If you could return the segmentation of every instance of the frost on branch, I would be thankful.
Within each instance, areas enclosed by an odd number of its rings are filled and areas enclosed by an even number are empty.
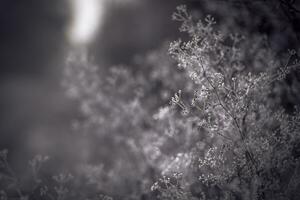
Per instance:
[[[179,6],[173,15],[173,19],[181,22],[180,31],[188,33],[190,39],[184,42],[180,40],[170,43],[169,54],[177,61],[178,67],[186,71],[193,83],[194,94],[190,100],[183,100],[183,96],[189,96],[191,92],[179,90],[171,99],[171,104],[179,108],[186,119],[182,121],[186,136],[186,141],[194,141],[182,150],[184,154],[188,154],[192,159],[188,166],[177,171],[182,174],[181,179],[182,186],[178,187],[178,191],[184,186],[188,194],[194,184],[200,184],[203,191],[209,194],[215,193],[219,195],[206,195],[206,199],[291,199],[300,187],[299,171],[300,115],[298,107],[294,107],[294,113],[288,113],[270,97],[276,95],[274,92],[283,79],[298,66],[298,62],[290,63],[290,57],[296,54],[295,50],[290,51],[286,64],[277,59],[274,52],[269,48],[264,37],[258,36],[247,37],[237,33],[223,34],[217,31],[216,23],[213,17],[207,16],[204,21],[195,22],[184,6]],[[170,117],[169,124],[173,127],[173,132],[178,132],[178,120]],[[156,185],[157,191],[165,189]],[[203,152],[203,146],[211,146]],[[168,163],[174,163],[176,157]],[[189,120],[192,126],[186,125]],[[196,135],[206,135],[204,138]],[[182,163],[188,163],[183,158]],[[171,107],[168,112],[173,112]],[[186,170],[190,167],[194,170]],[[259,53],[252,51],[256,49]],[[190,188],[185,186],[190,184]]]

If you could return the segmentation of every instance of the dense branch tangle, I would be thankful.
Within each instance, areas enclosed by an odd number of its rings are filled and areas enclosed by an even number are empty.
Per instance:
[[[225,139],[221,144],[216,144],[218,148],[212,147],[203,159],[199,158],[200,166],[216,167],[215,175],[209,174],[201,180],[212,180],[219,179],[223,181],[231,181],[229,168],[233,167],[236,175],[250,187],[253,194],[258,193],[258,179],[262,180],[270,169],[266,168],[266,162],[273,166],[271,159],[265,156],[270,156],[273,160],[281,159],[291,152],[284,152],[278,153],[276,148],[283,144],[294,145],[287,138],[294,134],[298,137],[299,132],[293,134],[293,129],[299,125],[294,121],[290,123],[283,115],[277,119],[269,104],[268,95],[275,81],[283,80],[291,70],[299,66],[298,60],[291,63],[291,57],[297,53],[293,50],[289,51],[289,56],[284,66],[280,67],[280,62],[275,62],[274,54],[268,47],[260,46],[260,52],[266,60],[262,65],[268,69],[264,72],[258,71],[250,72],[259,61],[256,54],[251,55],[247,50],[251,48],[251,43],[245,42],[245,37],[238,34],[224,35],[214,30],[213,26],[216,22],[213,17],[207,16],[204,21],[194,22],[184,6],[179,6],[172,19],[182,22],[181,31],[188,33],[191,39],[187,42],[177,41],[171,43],[169,51],[172,57],[178,62],[178,66],[183,69],[194,82],[196,90],[190,106],[183,101],[181,91],[172,98],[172,103],[177,105],[184,110],[183,115],[195,115],[200,119],[205,121],[203,126],[207,132],[221,137]],[[229,146],[229,152],[236,158],[224,157],[223,145]],[[226,161],[222,160],[238,160],[234,165],[225,166]],[[250,56],[253,60],[245,61],[245,56]],[[274,123],[279,123],[280,127],[274,127]],[[257,45],[258,38],[253,43]],[[224,173],[219,171],[224,167]],[[217,163],[224,166],[216,166]]]

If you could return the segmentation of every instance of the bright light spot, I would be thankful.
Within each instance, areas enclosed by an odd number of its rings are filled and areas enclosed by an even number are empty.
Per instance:
[[[102,15],[103,13],[103,0],[69,0],[72,4],[73,12],[73,21],[70,28],[70,38],[72,43],[77,44],[84,45],[90,43],[93,38],[100,24]]]

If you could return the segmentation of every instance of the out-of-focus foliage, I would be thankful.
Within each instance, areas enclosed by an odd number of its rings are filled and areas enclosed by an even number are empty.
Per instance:
[[[72,123],[74,134],[81,134],[86,136],[88,146],[85,154],[86,159],[72,169],[71,189],[64,188],[53,180],[49,182],[48,178],[38,178],[37,186],[32,189],[36,192],[40,186],[44,196],[47,191],[53,198],[70,199],[77,195],[81,199],[85,197],[89,197],[98,192],[118,198],[139,199],[143,197],[151,196],[151,186],[159,175],[164,170],[170,155],[176,152],[177,144],[184,144],[184,142],[169,136],[164,126],[157,125],[157,121],[162,117],[164,111],[160,107],[167,104],[172,94],[179,87],[183,87],[186,91],[190,91],[192,82],[187,79],[182,70],[176,70],[175,63],[167,54],[168,44],[163,44],[161,48],[144,55],[137,55],[134,60],[137,70],[132,71],[126,66],[112,66],[107,74],[101,74],[99,67],[93,64],[92,59],[88,57],[88,53],[84,50],[75,51],[71,53],[66,62],[63,82],[67,95],[76,102],[79,108],[80,114]],[[33,160],[29,165],[40,168],[39,162]],[[34,178],[38,176],[37,170],[33,170]]]
[[[135,63],[137,70],[133,71],[128,70],[125,66],[113,66],[105,77],[100,74],[97,69],[87,57],[85,53],[77,52],[69,57],[65,73],[66,74],[64,84],[67,89],[67,93],[73,98],[78,101],[82,115],[73,125],[76,132],[86,133],[88,138],[93,134],[94,142],[105,146],[97,148],[99,159],[104,162],[96,166],[90,163],[84,164],[80,166],[79,173],[89,179],[88,182],[92,183],[102,190],[110,194],[115,194],[123,196],[131,193],[137,197],[150,192],[150,188],[155,180],[154,178],[165,169],[166,160],[171,152],[172,154],[179,143],[184,144],[184,141],[174,139],[171,135],[167,136],[168,132],[165,127],[157,126],[157,120],[162,117],[164,110],[162,107],[157,114],[158,107],[167,104],[172,93],[176,88],[184,86],[184,89],[191,90],[192,82],[187,79],[183,72],[174,68],[174,62],[167,56],[167,45],[163,45],[161,49],[150,53],[145,56],[136,56]],[[115,187],[121,188],[115,192]]]

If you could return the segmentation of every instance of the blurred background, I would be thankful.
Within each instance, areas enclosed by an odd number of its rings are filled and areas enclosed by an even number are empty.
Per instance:
[[[217,0],[213,1],[189,0],[35,0],[0,0],[0,95],[0,149],[9,149],[9,159],[17,172],[21,173],[24,167],[35,154],[49,155],[54,160],[49,162],[56,170],[67,169],[89,156],[91,151],[97,151],[98,145],[91,146],[84,135],[72,133],[71,126],[73,119],[80,116],[77,103],[66,96],[66,92],[62,84],[64,67],[67,59],[71,52],[84,51],[99,68],[99,72],[103,77],[111,66],[123,65],[133,72],[144,71],[139,68],[139,58],[154,50],[161,48],[163,44],[181,37],[186,37],[178,31],[179,24],[171,20],[171,16],[177,5],[186,4],[196,18],[201,18],[208,14],[214,15],[220,24],[238,30],[246,31],[249,35],[264,34],[268,36],[271,46],[279,53],[284,52],[289,48],[299,47],[299,12],[295,3],[292,9],[279,1],[266,2],[262,1],[225,1]],[[298,101],[293,93],[290,101]],[[109,152],[110,145],[105,147]],[[287,15],[286,10],[292,10]],[[151,92],[155,95],[155,90]]]
[[[67,56],[72,48],[88,48],[91,55],[95,58],[95,62],[102,68],[107,68],[115,64],[128,64],[132,61],[134,56],[158,47],[167,39],[176,37],[178,27],[171,20],[171,15],[177,5],[184,2],[176,1],[114,0],[83,1],[73,0],[66,1],[58,0],[31,0],[27,1],[11,0],[0,0],[0,22],[1,26],[0,35],[1,44],[0,51],[1,69],[0,73],[1,103],[1,121],[0,128],[1,134],[0,147],[9,149],[13,162],[25,163],[35,153],[54,154],[65,159],[76,159],[77,155],[74,155],[74,135],[70,135],[70,121],[77,112],[75,105],[65,96],[65,92],[61,85],[64,64]],[[91,20],[96,20],[91,26],[95,26],[89,39],[81,38],[80,33],[71,33],[76,31],[73,26],[77,26],[76,22],[82,8],[84,13],[84,4],[94,3],[91,7],[99,7],[95,18],[87,16],[86,21],[80,22],[85,26],[89,26]],[[88,4],[86,9],[90,9]]]

